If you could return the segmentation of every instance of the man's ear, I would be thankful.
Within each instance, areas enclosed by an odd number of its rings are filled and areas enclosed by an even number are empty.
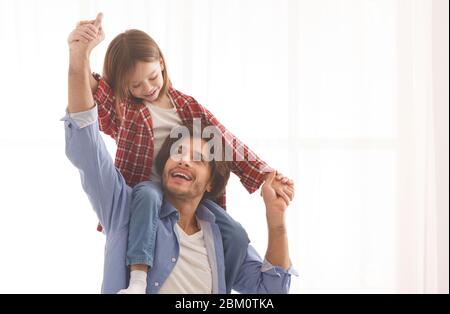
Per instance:
[[[211,180],[207,185],[206,187],[206,191],[209,193],[212,191],[213,187]]]

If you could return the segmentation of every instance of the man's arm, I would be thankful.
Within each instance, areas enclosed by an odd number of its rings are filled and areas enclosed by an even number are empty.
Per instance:
[[[115,167],[112,159],[108,152],[99,132],[98,117],[97,109],[94,104],[89,82],[89,66],[88,57],[89,41],[76,40],[72,33],[69,37],[70,54],[69,77],[68,113],[64,119],[65,125],[66,155],[75,167],[79,170],[81,179],[82,185],[104,229],[107,234],[122,229],[128,225],[129,217],[129,203],[131,190],[126,184],[124,179]]]
[[[69,66],[68,99],[68,109],[69,113],[75,113],[90,110],[94,105],[94,100],[92,94],[92,90],[95,86],[96,82],[90,72],[89,57],[92,50],[104,37],[103,31],[101,27],[102,15],[100,12],[94,22],[80,22],[79,26],[69,36],[68,40],[70,52]]]
[[[266,214],[268,229],[268,246],[266,254],[266,259],[273,265],[278,266],[284,269],[288,269],[291,263],[289,257],[288,242],[285,218],[287,208],[294,197],[294,188],[291,186],[284,196],[284,198],[276,193],[277,186],[283,185],[283,182],[276,180],[276,173],[271,173],[268,177],[262,188],[262,194],[266,207]]]
[[[285,215],[287,207],[294,196],[294,189],[292,186],[285,197],[278,196],[276,192],[277,185],[283,185],[282,181],[276,180],[276,172],[269,175],[262,188],[262,193],[266,208],[266,215],[268,227],[268,246],[264,262],[254,248],[249,245],[246,258],[241,266],[240,270],[233,288],[237,291],[243,293],[288,293],[290,285],[290,279],[292,274],[297,275],[291,266],[291,262],[289,257],[288,242],[285,220]]]
[[[70,60],[68,78],[68,109],[69,113],[76,113],[86,111],[94,107],[94,100],[91,93],[90,84],[89,62],[88,57],[82,54],[82,52],[74,52],[70,51]]]
[[[116,141],[121,121],[120,112],[115,112],[118,110],[113,90],[108,83],[105,78],[101,78],[99,74],[93,74],[90,69],[88,64],[91,51],[95,47],[104,39],[105,35],[101,23],[101,14],[94,20],[82,21],[78,23],[76,28],[69,37],[69,45],[73,42],[76,48],[77,43],[81,41],[86,44],[87,51],[80,53],[75,53],[70,71],[76,76],[81,72],[85,75],[89,72],[89,81],[94,100],[98,107],[99,121],[100,130],[106,134],[110,135]]]

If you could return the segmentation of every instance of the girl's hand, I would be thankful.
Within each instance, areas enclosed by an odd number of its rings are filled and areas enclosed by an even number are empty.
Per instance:
[[[285,176],[279,172],[277,172],[276,179],[277,181],[281,181],[284,184],[286,184],[290,186],[294,187],[294,181]]]
[[[103,14],[99,13],[95,20],[84,21],[80,21],[77,25],[75,29],[71,32],[68,38],[68,42],[71,52],[75,50],[79,52],[86,53],[89,57],[91,50],[96,46],[104,39],[105,35],[102,26],[102,22]]]

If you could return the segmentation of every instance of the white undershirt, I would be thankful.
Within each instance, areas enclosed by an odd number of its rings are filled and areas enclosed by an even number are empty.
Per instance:
[[[155,161],[156,157],[160,150],[165,140],[170,133],[173,128],[182,125],[182,121],[177,112],[176,107],[168,108],[162,108],[157,106],[150,103],[145,103],[151,114],[153,126],[154,140],[154,145],[153,162],[150,180],[152,181],[161,182],[161,179],[156,170]]]
[[[161,294],[212,294],[212,275],[202,230],[192,235],[187,235],[177,223],[175,229],[179,236],[180,252],[178,259],[173,270],[158,292]]]

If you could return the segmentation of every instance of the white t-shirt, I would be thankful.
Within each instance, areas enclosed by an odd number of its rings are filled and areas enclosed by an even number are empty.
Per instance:
[[[202,230],[192,235],[187,235],[177,223],[175,229],[179,237],[180,251],[178,259],[173,270],[167,279],[161,287],[159,291],[160,294],[212,294],[212,273],[205,244]]]
[[[160,150],[165,140],[170,133],[173,128],[182,125],[182,121],[179,116],[175,107],[169,108],[161,108],[150,103],[145,103],[151,114],[153,126],[154,140],[154,146],[153,161],[155,161],[156,157]],[[155,162],[153,162],[150,180],[152,181],[161,182],[161,178],[158,174],[156,170]]]

